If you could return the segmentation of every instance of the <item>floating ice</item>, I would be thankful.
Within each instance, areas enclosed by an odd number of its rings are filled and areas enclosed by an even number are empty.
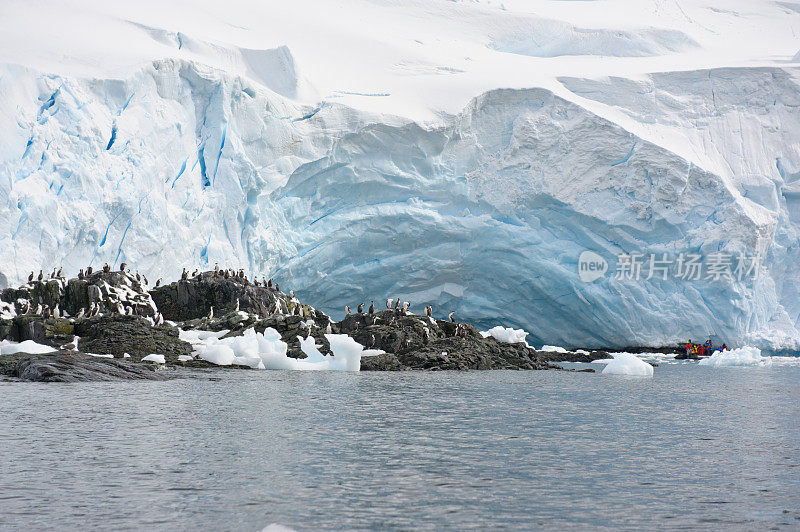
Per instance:
[[[496,326],[486,331],[481,331],[480,334],[485,338],[490,336],[501,342],[510,343],[522,343],[528,346],[526,339],[528,333],[522,329],[514,329],[510,327]]]
[[[745,346],[737,349],[715,352],[710,358],[701,359],[697,365],[718,367],[729,366],[771,366],[773,361],[771,357],[765,357],[761,355],[761,350],[757,348],[749,346]]]
[[[568,351],[564,348],[559,346],[545,345],[539,350],[542,351],[554,352],[563,353],[567,353]]]
[[[363,346],[348,336],[339,334],[326,334],[334,355],[324,355],[316,344],[313,337],[303,338],[298,336],[302,351],[307,355],[306,359],[297,359],[287,356],[288,345],[282,341],[279,333],[274,328],[267,328],[262,334],[248,328],[241,336],[222,338],[227,331],[212,332],[204,331],[180,331],[180,338],[191,343],[199,358],[218,365],[242,364],[257,369],[290,370],[321,370],[360,371],[360,357],[382,354],[381,350],[364,350]]]
[[[0,354],[4,355],[17,353],[36,354],[40,354],[51,353],[57,350],[52,347],[45,345],[39,344],[31,340],[26,340],[19,343],[6,340],[2,340],[0,343]]]
[[[147,362],[154,362],[160,364],[165,364],[166,362],[165,357],[164,355],[156,354],[151,354],[144,357],[143,356],[142,361]]]
[[[628,353],[618,353],[613,355],[614,359],[607,363],[606,367],[603,369],[602,374],[624,375],[635,376],[652,376],[654,373],[653,366],[643,361],[635,355]]]

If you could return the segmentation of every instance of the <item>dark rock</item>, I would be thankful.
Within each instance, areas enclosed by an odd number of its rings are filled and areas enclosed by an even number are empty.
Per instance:
[[[223,315],[232,312],[239,300],[239,310],[262,317],[266,317],[280,312],[291,314],[299,303],[292,301],[288,295],[260,285],[255,285],[245,278],[234,276],[227,278],[209,271],[190,278],[152,289],[150,293],[159,310],[167,320],[179,322],[201,319],[207,316],[213,306],[215,315]],[[306,305],[302,305],[305,311],[317,311]]]
[[[0,374],[17,378],[25,381],[48,382],[73,382],[123,380],[166,380],[172,376],[151,365],[139,364],[125,360],[108,359],[79,354],[67,354],[62,352],[57,354],[35,355],[25,354],[5,355],[0,358]]]
[[[94,317],[77,321],[74,328],[75,334],[80,337],[78,347],[81,352],[100,354],[112,354],[117,358],[122,358],[125,353],[131,354],[131,361],[138,361],[150,354],[164,354],[167,362],[172,363],[177,362],[178,356],[191,354],[192,348],[190,344],[179,339],[177,327],[165,326],[153,327],[146,319],[136,316],[123,316],[115,315]]]

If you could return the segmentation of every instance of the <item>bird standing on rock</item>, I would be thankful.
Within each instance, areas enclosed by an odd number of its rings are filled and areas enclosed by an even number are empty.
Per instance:
[[[28,281],[29,283],[33,281],[34,277],[34,273],[32,270],[30,274],[28,277]]]
[[[374,301],[371,301],[371,303],[368,309],[368,314],[371,315],[374,313]]]
[[[214,315],[214,309],[212,305],[207,316],[208,321],[209,320],[213,319]]]
[[[345,307],[346,315],[350,315],[351,313],[351,309],[348,304]]]
[[[386,302],[386,308],[390,310],[391,310],[392,306],[393,300],[392,298],[388,298]]]
[[[238,297],[236,300],[235,309],[234,307],[234,312],[239,312],[240,308],[240,301]]]
[[[432,315],[432,306],[429,305],[425,307],[426,315],[429,317],[433,316]]]
[[[68,351],[77,351],[78,349],[78,344],[79,338],[78,336],[74,336],[72,341],[66,344],[60,346],[60,349]]]
[[[162,280],[160,277],[156,282],[155,286],[156,288],[160,286],[162,281]]]
[[[267,284],[268,289],[269,288],[272,288],[273,284],[273,280],[274,279],[270,278]]]
[[[61,278],[63,273],[63,268],[59,268],[56,274],[56,276],[57,278]]]
[[[123,261],[120,265],[120,270],[121,272],[125,272],[127,267],[127,264],[124,262]]]
[[[90,265],[86,270],[86,275],[89,276],[93,273],[93,269]]]
[[[40,271],[38,275],[38,280],[40,283],[43,279],[43,272],[40,268]]]
[[[363,302],[359,304],[357,308],[357,311],[359,314],[363,313],[364,304]]]
[[[450,322],[454,323],[455,321],[454,317],[455,311],[453,311],[448,315]]]

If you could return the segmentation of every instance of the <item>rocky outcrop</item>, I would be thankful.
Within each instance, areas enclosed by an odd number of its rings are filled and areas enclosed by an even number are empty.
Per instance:
[[[340,331],[349,335],[368,348],[384,350],[387,354],[362,358],[361,370],[396,370],[419,369],[458,370],[477,369],[547,369],[553,367],[539,357],[537,353],[523,344],[511,344],[499,342],[493,338],[483,338],[471,324],[449,322],[416,315],[406,315],[388,309],[372,314],[357,314],[348,316],[336,325]]]
[[[69,280],[59,278],[32,282],[18,289],[3,291],[2,300],[13,302],[18,313],[25,309],[25,314],[0,321],[0,337],[18,341],[31,340],[57,348],[70,344],[78,336],[78,348],[82,353],[112,354],[121,365],[101,359],[37,355],[9,373],[37,380],[57,380],[58,373],[78,361],[76,372],[91,370],[112,376],[151,354],[163,355],[168,366],[207,367],[208,363],[180,356],[192,354],[192,346],[179,338],[178,328],[225,331],[227,337],[240,335],[250,328],[262,334],[268,328],[276,329],[288,347],[288,357],[305,358],[297,337],[313,336],[323,353],[331,353],[326,333],[346,333],[368,349],[383,350],[386,354],[363,357],[361,367],[365,370],[393,370],[545,369],[557,367],[548,363],[556,360],[548,353],[537,352],[523,344],[510,344],[484,337],[470,324],[445,321],[409,314],[401,309],[348,315],[336,324],[325,314],[272,287],[252,282],[243,275],[228,271],[185,275],[181,280],[146,291],[143,282],[126,272],[108,270]],[[30,310],[44,305],[62,310],[58,317]],[[66,371],[64,379],[80,379]]]
[[[122,380],[165,380],[173,376],[150,364],[139,364],[127,360],[109,359],[74,353],[61,352],[53,355],[31,355],[27,354],[3,355],[0,359],[0,375],[5,375],[19,380],[42,382],[76,382]]]
[[[98,354],[112,354],[117,358],[122,358],[126,352],[134,362],[150,354],[163,354],[167,362],[176,363],[180,355],[189,355],[192,351],[191,345],[179,339],[178,329],[173,326],[153,326],[144,318],[136,316],[100,316],[78,321],[75,325],[74,331],[79,337],[79,351]]]
[[[223,315],[233,311],[237,308],[241,311],[261,317],[266,317],[276,313],[293,314],[298,305],[306,310],[312,309],[274,288],[270,288],[256,284],[244,277],[208,271],[188,278],[152,289],[150,294],[165,319],[177,322],[200,319],[208,315],[213,306],[215,315]]]

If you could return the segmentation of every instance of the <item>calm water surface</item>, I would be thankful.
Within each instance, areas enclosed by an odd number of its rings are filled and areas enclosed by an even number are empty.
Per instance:
[[[686,364],[660,366],[652,379],[554,372],[326,373],[232,371],[217,373],[222,379],[68,384],[0,383],[0,529],[160,529],[259,530],[273,522],[299,530],[340,529],[583,529],[587,528],[800,529],[800,367],[712,368]]]

